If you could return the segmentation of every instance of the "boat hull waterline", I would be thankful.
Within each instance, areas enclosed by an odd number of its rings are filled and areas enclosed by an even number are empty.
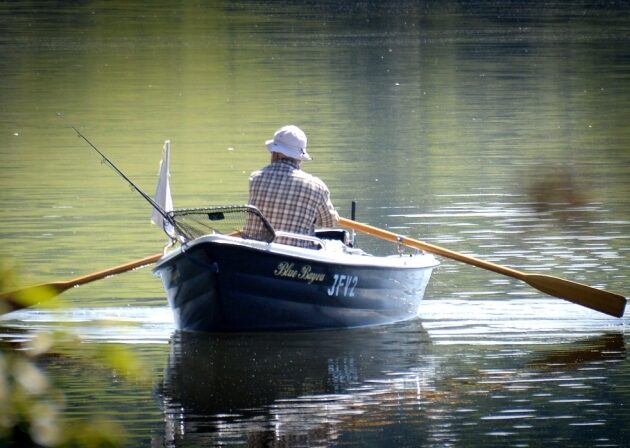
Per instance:
[[[164,256],[153,270],[162,280],[177,329],[185,331],[210,332],[304,330],[361,327],[387,324],[416,318],[432,271],[439,264],[432,254],[399,255],[380,257],[307,249],[222,235],[209,235],[197,239]]]

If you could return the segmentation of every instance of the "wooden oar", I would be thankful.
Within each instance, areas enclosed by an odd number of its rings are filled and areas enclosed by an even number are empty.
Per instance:
[[[66,281],[60,281],[31,286],[9,292],[0,294],[0,314],[3,314],[25,308],[50,299],[73,287],[85,284],[90,282],[121,273],[153,263],[162,257],[163,253],[158,253],[147,257],[101,271],[82,276]]]
[[[624,296],[553,276],[522,272],[514,269],[488,262],[427,243],[400,235],[365,224],[340,217],[340,225],[379,238],[411,247],[424,250],[431,253],[466,263],[523,281],[543,292],[615,317],[622,317],[627,301]]]

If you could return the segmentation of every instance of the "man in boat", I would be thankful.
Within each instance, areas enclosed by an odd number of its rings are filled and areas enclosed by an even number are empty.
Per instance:
[[[307,141],[305,133],[297,126],[289,125],[276,130],[273,139],[266,141],[267,148],[271,154],[271,163],[266,167],[251,174],[249,180],[249,203],[259,209],[276,230],[311,236],[315,236],[315,227],[334,227],[340,218],[331,201],[329,189],[322,180],[300,169],[302,161],[312,160],[306,151]],[[261,223],[248,220],[242,233],[246,238],[262,239],[265,231]],[[312,242],[292,238],[278,237],[275,242],[302,247],[315,247]]]

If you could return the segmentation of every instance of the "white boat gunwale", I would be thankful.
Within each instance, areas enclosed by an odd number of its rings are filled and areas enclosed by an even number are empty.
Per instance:
[[[406,269],[435,268],[440,264],[433,254],[428,253],[408,254],[397,254],[386,256],[365,255],[345,252],[341,250],[327,250],[326,248],[319,250],[288,245],[284,244],[247,239],[236,236],[225,235],[216,233],[199,237],[185,243],[164,255],[156,264],[154,271],[167,261],[183,253],[184,254],[194,246],[210,243],[214,244],[239,246],[276,255],[285,256],[301,259],[308,262],[319,262],[334,265],[339,265],[363,267],[376,267]]]

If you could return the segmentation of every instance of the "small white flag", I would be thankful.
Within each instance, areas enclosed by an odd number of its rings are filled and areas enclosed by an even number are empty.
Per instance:
[[[170,156],[170,140],[166,140],[163,147],[162,159],[160,163],[159,178],[154,199],[157,204],[167,213],[173,210],[173,203],[171,193],[169,180],[170,174],[169,170]],[[169,236],[174,237],[175,233],[173,226],[166,220],[159,211],[154,209],[152,213],[152,223],[162,228]]]

